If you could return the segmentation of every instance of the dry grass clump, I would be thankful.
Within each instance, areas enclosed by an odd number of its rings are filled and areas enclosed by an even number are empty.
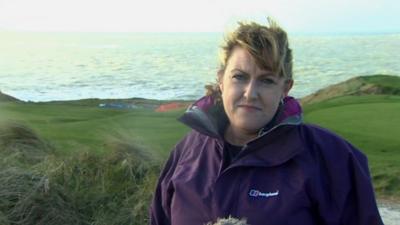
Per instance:
[[[66,225],[83,224],[71,201],[63,192],[63,188],[49,182],[49,178],[41,174],[39,174],[19,168],[8,168],[0,171],[0,209],[2,220],[7,224],[35,225],[37,224],[56,225],[61,224]]]
[[[160,166],[158,161],[152,159],[152,155],[144,148],[124,139],[116,139],[104,145],[108,148],[107,153],[101,154],[90,152],[83,152],[77,155],[62,158],[50,153],[48,145],[28,128],[19,125],[8,127],[1,127],[0,147],[2,156],[5,156],[9,160],[0,160],[0,225],[35,225],[39,224],[54,225],[137,225],[147,224],[148,215],[147,211]],[[12,163],[12,159],[21,163]],[[34,157],[33,161],[29,160],[30,156]],[[17,153],[17,157],[11,157]]]
[[[65,162],[63,167],[57,173],[58,182],[64,186],[69,190],[73,190],[70,194],[75,201],[79,211],[88,216],[91,223],[96,225],[105,224],[114,225],[121,224],[144,224],[147,217],[147,210],[152,194],[155,180],[158,173],[158,167],[154,165],[149,161],[142,160],[130,152],[118,149],[114,149],[109,153],[101,156],[88,153],[83,153],[75,158],[71,158],[71,161]]]
[[[52,147],[48,143],[42,139],[31,129],[26,126],[16,123],[9,123],[5,124],[0,124],[0,152],[7,156],[7,160],[8,159],[12,158],[24,163],[33,164],[40,162],[49,153],[53,151]]]

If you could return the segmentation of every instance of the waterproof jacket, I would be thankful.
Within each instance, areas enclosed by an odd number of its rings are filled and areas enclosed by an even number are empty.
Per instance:
[[[180,120],[194,129],[175,146],[160,176],[150,210],[150,225],[202,225],[230,216],[238,218],[246,218],[249,225],[310,225],[314,224],[327,225],[374,225],[383,224],[377,208],[366,157],[347,141],[325,129],[315,126],[301,123],[301,108],[295,99],[288,97],[270,124],[260,131],[258,137],[246,144],[230,165],[222,169],[224,158],[224,146],[223,131],[228,119],[222,109],[216,105],[211,97],[204,97],[187,110]]]

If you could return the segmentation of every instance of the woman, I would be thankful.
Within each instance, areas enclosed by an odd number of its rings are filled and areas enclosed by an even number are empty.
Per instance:
[[[377,208],[366,158],[362,153],[340,137],[322,128],[301,123],[302,110],[296,100],[287,95],[293,85],[292,72],[292,56],[286,33],[274,21],[269,21],[269,26],[264,26],[254,23],[239,23],[239,27],[228,36],[222,50],[223,55],[216,85],[209,88],[208,95],[194,103],[179,120],[194,129],[177,144],[165,166],[158,183],[151,208],[151,225],[201,225],[229,216],[246,220],[249,225],[318,224],[339,224],[364,225],[383,224]]]

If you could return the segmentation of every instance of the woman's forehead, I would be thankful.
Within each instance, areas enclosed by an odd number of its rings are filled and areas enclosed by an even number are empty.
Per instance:
[[[269,68],[263,68],[258,65],[255,58],[245,49],[240,47],[235,47],[232,52],[231,56],[228,61],[227,68],[229,71],[236,69],[243,70],[241,71],[248,72],[265,73],[271,74],[273,69]]]

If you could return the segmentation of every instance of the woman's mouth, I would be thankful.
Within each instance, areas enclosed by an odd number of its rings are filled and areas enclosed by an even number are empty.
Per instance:
[[[241,104],[242,105],[238,105],[238,107],[243,109],[247,111],[259,111],[262,109],[259,107],[251,105]]]

